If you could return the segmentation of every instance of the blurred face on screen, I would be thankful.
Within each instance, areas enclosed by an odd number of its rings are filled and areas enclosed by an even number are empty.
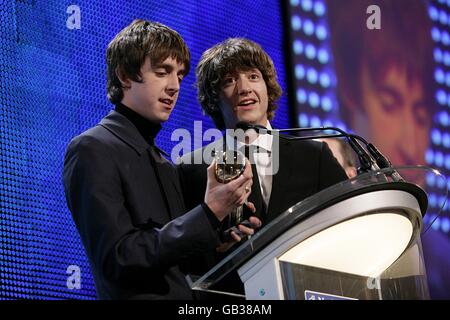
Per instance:
[[[237,71],[231,74],[226,75],[222,81],[220,95],[220,107],[225,123],[226,128],[234,128],[237,122],[242,121],[252,124],[266,126],[268,119],[267,113],[268,105],[268,93],[266,84],[261,72],[255,68],[243,71]]]
[[[394,65],[386,69],[384,73],[376,79],[369,74],[367,66],[361,69],[361,103],[365,114],[362,119],[357,119],[364,128],[359,129],[365,134],[367,139],[373,143],[391,160],[392,164],[397,166],[406,165],[425,164],[425,153],[428,146],[431,118],[427,110],[422,82],[418,77],[408,75],[406,68]]]

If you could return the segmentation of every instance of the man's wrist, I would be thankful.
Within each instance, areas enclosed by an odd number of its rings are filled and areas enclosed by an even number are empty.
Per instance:
[[[219,230],[221,225],[221,221],[218,219],[216,215],[212,210],[207,204],[208,203],[203,202],[201,205],[206,214],[209,221],[214,230]]]

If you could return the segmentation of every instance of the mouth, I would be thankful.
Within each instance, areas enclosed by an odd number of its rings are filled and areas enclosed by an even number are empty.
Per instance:
[[[253,106],[257,103],[257,100],[253,99],[244,99],[240,101],[239,102],[237,106],[239,108],[249,108]]]
[[[167,98],[163,98],[165,99],[159,99],[159,103],[160,102],[165,105],[166,109],[172,109],[174,101],[174,100]]]

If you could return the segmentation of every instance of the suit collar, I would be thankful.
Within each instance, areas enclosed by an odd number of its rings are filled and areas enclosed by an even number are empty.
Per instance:
[[[131,121],[121,114],[113,110],[105,117],[101,121],[99,125],[103,127],[109,131],[117,137],[136,151],[140,156],[150,147],[138,130]],[[161,153],[168,156],[164,151],[155,146],[156,149]]]
[[[154,145],[154,140],[157,135],[162,127],[160,123],[154,123],[148,120],[144,117],[132,109],[123,104],[119,102],[116,104],[115,111],[126,117],[137,129],[142,136],[150,145]]]
[[[271,152],[273,143],[273,136],[269,134],[259,134],[252,130],[248,130],[245,134],[251,138],[252,142],[249,144],[247,144],[234,138],[232,135],[226,136],[226,141],[228,149],[236,150],[240,150],[247,146],[252,146],[259,150],[263,150],[263,152]],[[268,120],[267,129],[272,131],[272,126]]]

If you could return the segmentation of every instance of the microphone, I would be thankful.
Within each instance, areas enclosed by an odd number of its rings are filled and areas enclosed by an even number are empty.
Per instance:
[[[372,143],[368,143],[364,138],[354,134],[350,134],[339,128],[335,127],[320,127],[316,128],[312,127],[306,128],[294,128],[270,130],[261,125],[254,125],[241,121],[236,124],[236,128],[244,130],[254,130],[261,134],[278,134],[282,132],[292,132],[323,131],[333,131],[340,132],[337,134],[331,134],[297,137],[291,136],[289,137],[280,135],[281,138],[289,140],[308,140],[322,138],[341,137],[345,137],[351,147],[357,155],[361,165],[361,171],[366,172],[370,170],[375,171],[386,168],[391,168],[392,164]],[[396,174],[396,179],[403,180],[397,172]],[[366,146],[367,150],[362,147],[359,141],[360,141]]]
[[[236,124],[236,129],[241,129],[245,131],[250,130],[254,130],[260,134],[268,134],[272,135],[277,134],[277,135],[281,132],[290,132],[313,131],[322,131],[331,130],[341,132],[337,134],[331,134],[308,136],[286,136],[288,135],[282,136],[280,135],[281,138],[287,140],[308,140],[320,138],[343,137],[348,138],[349,134],[342,130],[338,128],[331,127],[313,128],[298,128],[278,129],[274,129],[270,130],[265,127],[261,125],[253,125],[246,122],[241,121]]]

